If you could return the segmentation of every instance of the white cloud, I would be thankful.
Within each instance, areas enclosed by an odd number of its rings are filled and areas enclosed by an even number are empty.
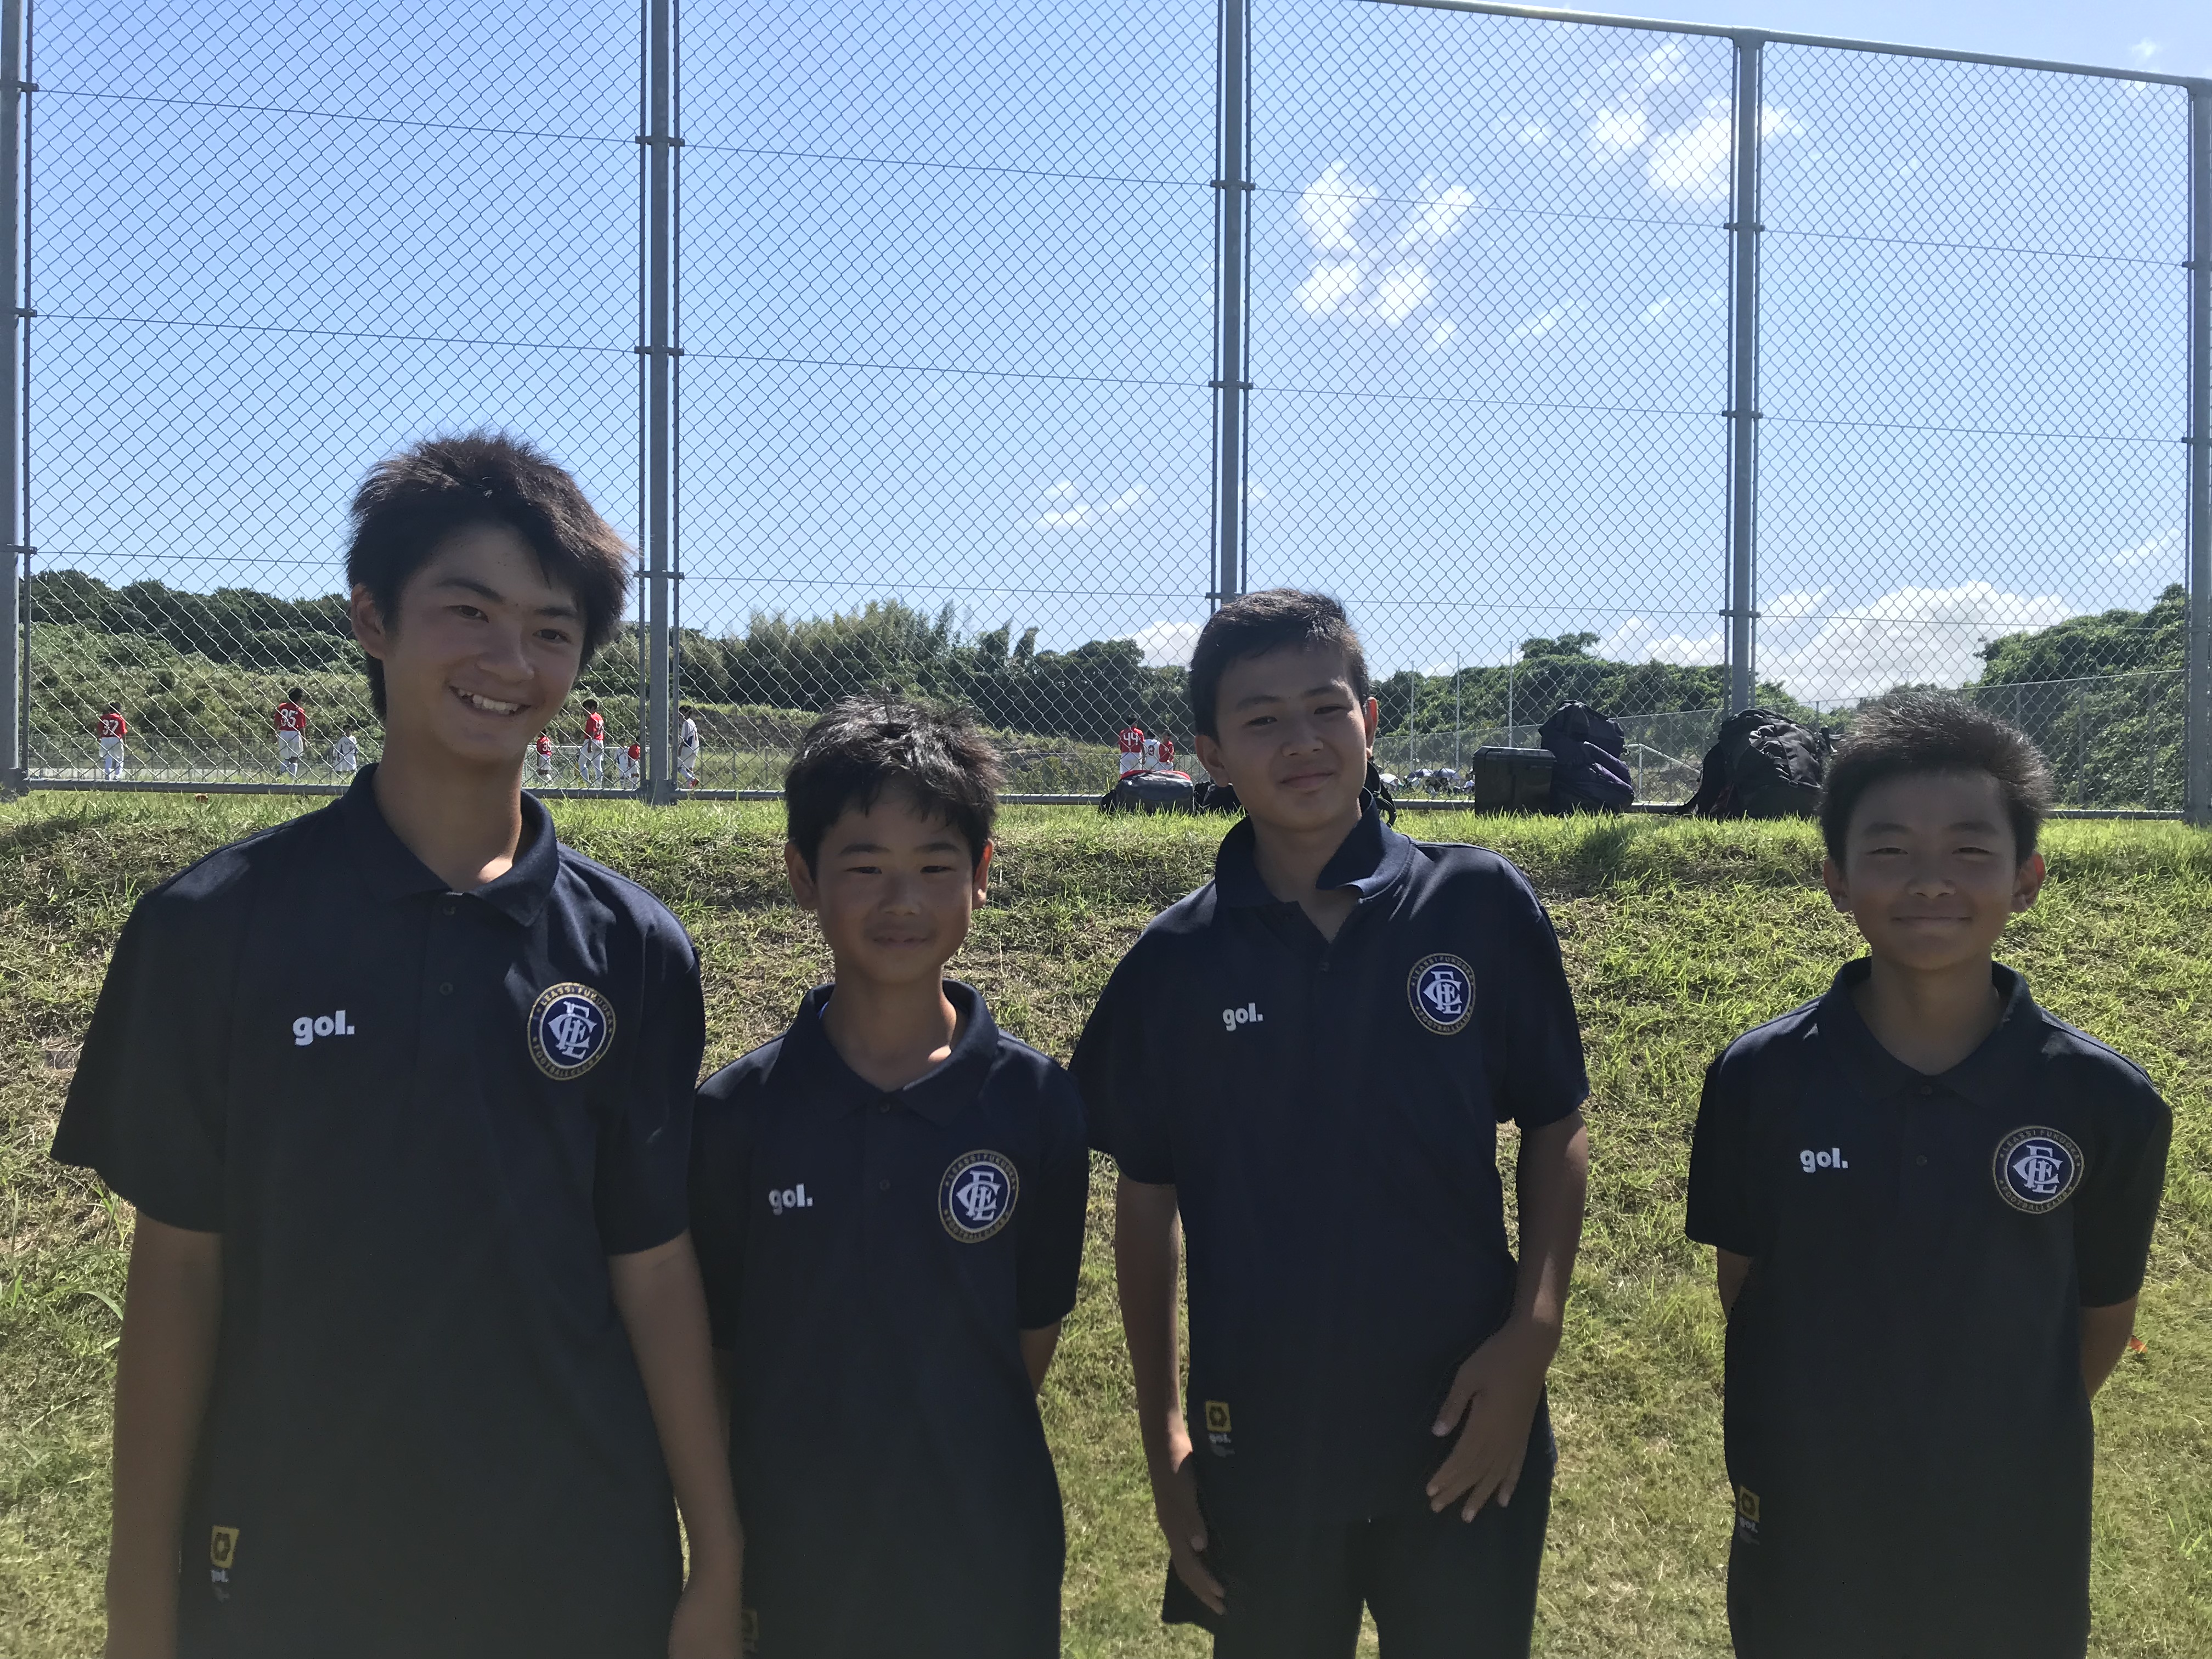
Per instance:
[[[1446,319],[1439,322],[1431,332],[1429,348],[1431,351],[1442,349],[1448,347],[1459,332],[1458,325],[1454,321]]]
[[[1292,302],[1308,318],[1331,317],[1396,328],[1430,304],[1437,283],[1426,257],[1462,234],[1468,217],[1482,205],[1477,193],[1465,186],[1431,178],[1422,179],[1398,228],[1387,235],[1362,236],[1362,224],[1380,192],[1352,174],[1349,163],[1339,160],[1322,171],[1298,198],[1297,216],[1316,257],[1307,276],[1293,289]]]
[[[1519,136],[1523,143],[1540,146],[1548,143],[1553,135],[1553,129],[1549,125],[1540,123],[1530,123],[1522,128]]]
[[[1726,203],[1730,193],[1734,127],[1729,99],[1711,99],[1698,119],[1662,134],[1650,146],[1646,161],[1646,181],[1656,192],[1679,200],[1708,204]],[[1761,133],[1766,138],[1802,134],[1805,129],[1786,108],[1763,105],[1761,112]]]
[[[2140,40],[2129,48],[2130,54],[2140,63],[2147,64],[2161,53],[2165,47],[2160,44],[2147,38]]]
[[[1761,601],[1759,608],[1762,617],[1770,623],[1785,623],[1802,618],[1813,613],[1834,591],[1825,587],[1815,591],[1787,592]]]
[[[2105,555],[2100,562],[2116,567],[2129,568],[2156,562],[2167,563],[2178,572],[2185,538],[2183,529],[2177,526],[2154,535],[2140,544]]]
[[[1202,627],[1194,622],[1158,621],[1139,629],[1132,636],[1141,650],[1145,665],[1151,667],[1188,666]]]
[[[1680,665],[1705,665],[1720,663],[1725,653],[1725,636],[1719,631],[1700,635],[1662,632],[1659,626],[1644,618],[1631,617],[1617,627],[1594,647],[1594,655],[1622,661],[1654,661]]]
[[[1143,486],[1135,486],[1107,501],[1076,501],[1066,507],[1042,514],[1030,521],[1030,528],[1040,530],[1076,530],[1094,528],[1127,514],[1150,499],[1150,491]],[[1048,499],[1066,500],[1076,493],[1073,485],[1064,483],[1046,492]]]
[[[1366,206],[1378,194],[1375,189],[1357,180],[1350,173],[1346,161],[1334,161],[1301,194],[1297,210],[1310,241],[1316,249],[1357,251],[1358,246],[1351,233]]]
[[[1270,494],[1263,484],[1255,481],[1248,481],[1244,487],[1244,498],[1248,503],[1258,503],[1266,501],[1271,499]]]
[[[1599,111],[1588,132],[1592,147],[1602,153],[1618,150],[1632,150],[1641,146],[1650,135],[1650,119],[1643,109],[1632,106],[1625,109],[1606,108]]]
[[[1583,301],[1571,301],[1548,309],[1526,319],[1510,332],[1508,339],[1516,341],[1542,337],[1553,331],[1561,324],[1579,315],[1588,308]]]
[[[2049,627],[2077,612],[2062,596],[2014,594],[1984,580],[1942,588],[1905,586],[1826,616],[1811,632],[1762,645],[1757,665],[1761,680],[1779,681],[1800,697],[1823,702],[1875,696],[1900,684],[1965,684],[1980,674],[1979,647],[2003,635]]]
[[[1593,165],[1606,169],[1640,157],[1647,185],[1654,192],[1674,200],[1715,205],[1729,199],[1733,144],[1732,99],[1716,87],[1680,43],[1668,43],[1649,53],[1609,63],[1576,104],[1584,115],[1583,137]],[[1761,136],[1771,138],[1803,134],[1805,127],[1788,109],[1764,105],[1759,115]]]
[[[1728,295],[1726,288],[1716,288],[1694,295],[1662,296],[1644,308],[1642,317],[1646,323],[1657,323],[1686,314],[1693,310],[1717,308],[1726,306]]]

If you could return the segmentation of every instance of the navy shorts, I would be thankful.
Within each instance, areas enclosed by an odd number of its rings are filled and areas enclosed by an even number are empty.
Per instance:
[[[1556,1454],[1546,1411],[1539,1406],[1522,1475],[1509,1507],[1489,1504],[1472,1522],[1462,1521],[1458,1505],[1315,1523],[1280,1514],[1207,1513],[1207,1565],[1224,1585],[1228,1611],[1218,1616],[1206,1607],[1170,1569],[1162,1619],[1199,1626],[1215,1635],[1214,1659],[1351,1659],[1358,1645],[1363,1606],[1375,1616],[1383,1659],[1526,1659],[1529,1650]]]

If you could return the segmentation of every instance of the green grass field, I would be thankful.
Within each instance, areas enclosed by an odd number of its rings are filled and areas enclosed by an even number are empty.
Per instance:
[[[1730,1516],[1719,1456],[1721,1327],[1705,1255],[1680,1237],[1686,1141],[1704,1063],[1731,1034],[1817,994],[1854,939],[1812,879],[1817,842],[1807,826],[1419,817],[1406,826],[1427,837],[1481,840],[1522,864],[1552,905],[1582,1011],[1594,1082],[1592,1210],[1552,1398],[1562,1454],[1537,1643],[1545,1655],[1725,1655],[1723,1564]],[[112,941],[135,896],[189,860],[291,810],[283,800],[73,796],[0,806],[0,1651],[25,1658],[95,1652],[105,1516],[106,1410],[131,1216],[89,1179],[44,1157]],[[2099,1655],[2196,1656],[2212,1652],[2212,836],[2167,824],[2059,824],[2050,834],[2052,881],[2005,950],[2049,1006],[2136,1058],[2165,1089],[2179,1119],[2167,1195],[2138,1327],[2148,1350],[2126,1360],[2101,1397],[2094,1588]],[[1152,912],[1204,879],[1221,820],[1103,820],[1085,811],[1009,810],[994,900],[954,970],[984,988],[1006,1027],[1064,1059],[1109,969]],[[708,984],[710,1066],[770,1036],[827,964],[811,924],[784,896],[772,807],[557,805],[563,836],[666,898],[700,942]],[[1081,1656],[1198,1655],[1201,1643],[1156,1622],[1162,1565],[1136,1443],[1103,1230],[1111,1177],[1098,1171],[1083,1291],[1044,1397],[1069,1519],[1065,1650]]]

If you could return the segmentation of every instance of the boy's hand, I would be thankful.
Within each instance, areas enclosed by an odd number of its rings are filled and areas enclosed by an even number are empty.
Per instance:
[[[1201,1559],[1209,1540],[1198,1497],[1192,1445],[1187,1437],[1179,1437],[1170,1450],[1170,1466],[1152,1478],[1156,1516],[1169,1545],[1174,1572],[1212,1613],[1222,1613],[1225,1606],[1224,1590]]]
[[[1464,1497],[1462,1520],[1471,1522],[1494,1494],[1501,1507],[1509,1504],[1522,1473],[1530,1429],[1557,1339],[1534,1324],[1516,1318],[1488,1338],[1460,1367],[1431,1431],[1441,1437],[1465,1419],[1456,1443],[1426,1486],[1433,1512]]]
[[[695,1571],[685,1586],[672,1620],[668,1646],[669,1659],[743,1659],[741,1577],[734,1571]]]

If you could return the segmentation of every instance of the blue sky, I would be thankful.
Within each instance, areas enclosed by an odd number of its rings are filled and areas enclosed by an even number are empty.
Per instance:
[[[684,619],[720,631],[761,609],[811,615],[884,596],[957,605],[969,627],[1039,624],[1047,647],[1128,634],[1171,661],[1205,616],[1210,411],[1211,0],[939,0],[691,7],[685,37]],[[39,9],[33,217],[33,538],[45,562],[179,583],[327,591],[349,487],[375,455],[424,432],[485,422],[531,434],[573,465],[626,530],[635,524],[635,12],[605,0],[479,3],[436,15],[392,3],[114,8],[50,0]],[[1620,655],[1715,660],[1724,552],[1727,46],[1714,40],[1320,0],[1254,0],[1252,582],[1327,586],[1350,599],[1383,667],[1504,660],[1523,636],[1588,629]],[[2150,595],[2181,575],[2182,94],[2163,87],[1775,47],[1769,54],[1762,672],[1816,697],[1970,675],[1980,639]],[[1702,20],[2212,75],[2212,9],[2199,6],[1745,4]]]

